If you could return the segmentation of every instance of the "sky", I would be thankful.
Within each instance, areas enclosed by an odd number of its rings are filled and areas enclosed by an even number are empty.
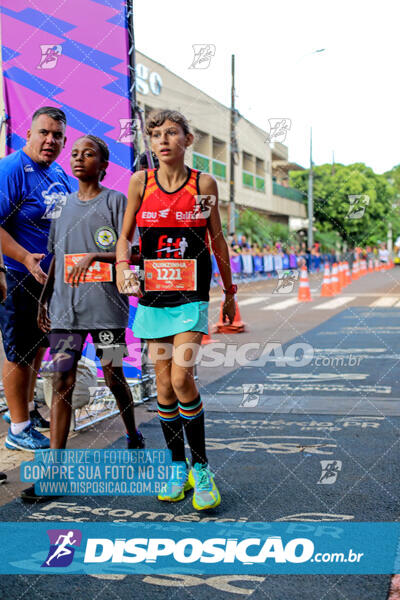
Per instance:
[[[179,0],[135,0],[135,36],[137,49],[226,105],[230,105],[230,81],[231,53],[236,57],[236,106],[242,115],[263,129],[269,132],[269,119],[284,118],[292,120],[285,142],[289,149],[289,160],[308,167],[310,126],[313,132],[313,160],[316,165],[332,161],[332,152],[336,162],[346,164],[364,162],[379,174],[400,163],[400,83],[399,73],[400,39],[398,30],[400,18],[400,2],[396,0],[334,0],[272,1],[258,0],[206,0],[186,2]],[[189,69],[194,57],[192,44],[214,44],[215,52],[207,69]],[[324,53],[314,53],[324,47]]]

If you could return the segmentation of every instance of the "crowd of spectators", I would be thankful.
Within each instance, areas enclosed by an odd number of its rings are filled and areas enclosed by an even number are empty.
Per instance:
[[[229,236],[229,250],[232,273],[235,281],[246,280],[255,280],[278,277],[279,271],[289,269],[299,269],[305,264],[309,273],[316,273],[322,271],[326,262],[331,266],[335,263],[343,260],[348,262],[351,270],[354,260],[371,259],[377,258],[382,261],[388,252],[384,244],[379,248],[371,247],[350,249],[343,253],[339,253],[333,249],[324,252],[319,243],[315,243],[311,251],[308,250],[305,243],[291,245],[279,242],[261,245],[249,242],[245,235],[239,235]],[[219,280],[218,268],[214,256],[212,256],[213,284],[217,284]]]

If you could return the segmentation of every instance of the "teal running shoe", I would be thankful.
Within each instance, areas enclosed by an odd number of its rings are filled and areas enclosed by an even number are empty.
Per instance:
[[[157,496],[158,500],[164,501],[175,502],[183,500],[185,497],[185,492],[189,491],[193,487],[189,480],[189,471],[190,467],[188,461],[185,462],[177,462],[173,463],[173,472],[168,482],[164,484],[165,489]]]
[[[189,474],[189,481],[194,488],[193,503],[193,507],[197,510],[204,510],[214,508],[220,504],[221,500],[220,494],[214,480],[214,475],[207,464],[195,463]]]

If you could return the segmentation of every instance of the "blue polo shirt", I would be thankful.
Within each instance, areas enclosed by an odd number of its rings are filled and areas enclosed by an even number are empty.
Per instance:
[[[45,258],[41,263],[41,268],[47,272],[52,256],[47,249],[47,243],[51,222],[60,216],[62,209],[66,202],[67,194],[71,192],[71,185],[68,177],[59,164],[53,162],[49,167],[42,166],[32,160],[23,150],[19,150],[0,160],[0,225],[24,248],[32,253],[45,253]],[[4,262],[7,267],[24,273],[28,271],[22,264],[9,257],[4,256]]]

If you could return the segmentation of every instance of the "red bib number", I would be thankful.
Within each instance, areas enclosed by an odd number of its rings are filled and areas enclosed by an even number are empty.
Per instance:
[[[196,259],[155,259],[153,260],[144,260],[145,280],[145,291],[196,291]]]
[[[91,265],[86,274],[85,282],[80,281],[80,283],[103,282],[112,282],[112,264],[96,261]],[[67,277],[73,268],[81,259],[87,255],[86,253],[82,253],[78,254],[64,254],[64,282],[67,283]]]

